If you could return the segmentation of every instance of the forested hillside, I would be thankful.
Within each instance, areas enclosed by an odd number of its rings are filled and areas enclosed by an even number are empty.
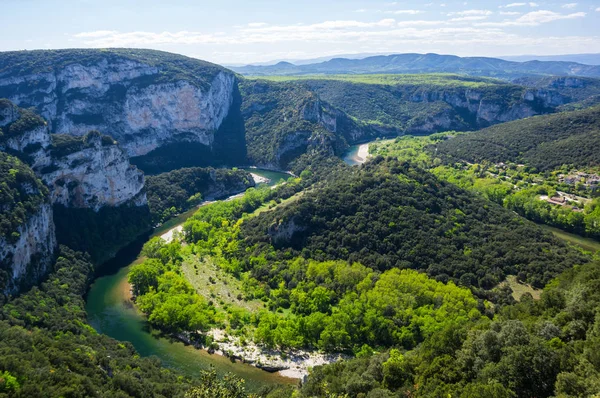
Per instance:
[[[86,324],[83,296],[87,289],[92,273],[92,267],[88,257],[62,246],[54,272],[47,282],[3,306],[0,311],[0,396],[10,397],[103,396],[162,396],[166,397],[181,396],[189,385],[175,375],[161,368],[156,360],[139,358],[130,343],[120,343],[106,336],[98,334]]]
[[[503,162],[511,162],[524,163],[539,170],[550,170],[563,165],[572,165],[578,167],[600,166],[600,153],[597,149],[600,145],[600,107],[596,106],[585,110],[559,113],[554,115],[539,116],[494,126],[474,133],[447,140],[436,145],[438,155],[453,161],[462,160],[473,162],[489,161],[494,163]]]
[[[599,346],[597,311],[600,305],[598,286],[600,279],[600,263],[596,262],[566,271],[545,289],[540,300],[533,300],[530,295],[524,296],[519,304],[503,307],[492,320],[484,318],[467,326],[452,325],[435,334],[416,349],[408,351],[393,349],[387,352],[314,369],[301,391],[301,397],[334,395],[389,397],[403,396],[426,397],[455,396],[467,398],[474,397],[592,397],[600,391],[600,363],[597,357]]]
[[[148,176],[145,183],[150,211],[154,223],[162,222],[197,205],[204,200],[219,198],[241,192],[250,187],[254,186],[254,181],[250,173],[243,170],[235,170],[204,168],[184,168],[153,176]]]
[[[541,287],[562,270],[586,261],[586,259],[534,225],[492,203],[474,196],[425,172],[408,164],[389,159],[378,158],[369,162],[360,169],[339,174],[325,186],[289,205],[252,219],[242,225],[240,236],[245,246],[255,257],[282,258],[289,252],[318,260],[341,259],[360,262],[373,269],[381,271],[394,268],[410,268],[422,270],[432,277],[442,281],[452,280],[463,285],[490,289],[510,274],[517,274],[534,285]],[[267,275],[270,267],[267,262],[263,267],[253,267],[254,275]]]
[[[9,240],[15,240],[19,237],[16,231],[19,226],[27,221],[27,219],[37,211],[42,204],[47,202],[48,196],[48,190],[29,167],[19,159],[4,152],[0,152],[0,191],[0,204],[2,211],[0,218],[0,237]]]

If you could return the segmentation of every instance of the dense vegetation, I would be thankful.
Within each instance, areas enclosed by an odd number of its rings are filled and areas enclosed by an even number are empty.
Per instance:
[[[438,177],[462,188],[473,191],[492,201],[502,205],[533,221],[557,227],[580,235],[600,238],[600,201],[597,188],[593,186],[587,186],[580,182],[569,184],[564,181],[564,176],[575,175],[580,171],[572,166],[564,165],[554,170],[540,172],[526,165],[519,165],[511,162],[494,164],[487,161],[472,164],[461,162],[442,164],[441,158],[435,157],[437,147],[445,144],[445,140],[455,140],[464,136],[454,132],[449,132],[425,137],[402,137],[392,141],[384,141],[371,145],[371,152],[378,155],[394,157],[403,161],[415,162],[424,168],[428,169]],[[571,195],[575,198],[561,205],[552,203],[541,199],[559,196],[558,191],[563,195]],[[593,168],[584,168],[584,170],[596,170]]]
[[[375,349],[397,346],[411,349],[450,326],[461,327],[491,313],[491,307],[474,297],[468,287],[481,296],[500,302],[511,302],[502,291],[489,292],[508,274],[516,274],[540,287],[561,271],[573,265],[587,262],[589,258],[567,247],[537,227],[500,207],[440,181],[421,169],[389,159],[378,158],[359,169],[344,168],[330,174],[324,187],[319,184],[307,193],[283,196],[266,188],[251,190],[241,199],[203,207],[184,224],[185,246],[176,241],[167,244],[156,238],[146,245],[143,253],[148,259],[131,270],[130,279],[138,296],[137,301],[152,323],[168,331],[201,331],[218,326],[268,347],[289,348],[316,348],[334,352],[345,351],[366,356]],[[245,291],[237,300],[262,300],[268,309],[251,312],[238,305],[213,306],[209,297],[200,297],[203,291],[194,289],[182,276],[182,262],[211,261],[219,268],[236,276]],[[287,182],[286,189],[303,185],[302,179],[311,177],[309,170],[296,180]],[[424,269],[434,280],[423,274],[402,268]]]
[[[600,166],[600,152],[596,150],[600,145],[600,106],[588,109],[545,116],[539,116],[494,126],[468,135],[464,135],[439,143],[436,147],[438,156],[449,161],[465,160],[471,162],[489,161],[494,163],[507,162],[524,163],[541,171],[550,170],[565,165],[572,165],[578,167]]]
[[[241,110],[245,124],[248,158],[251,164],[268,165],[276,167],[284,167],[292,160],[313,148],[329,149],[338,153],[347,147],[347,143],[343,140],[343,135],[349,130],[359,128],[350,120],[341,114],[338,126],[334,133],[329,129],[324,119],[336,122],[337,115],[335,110],[326,110],[316,94],[302,86],[291,83],[278,83],[263,81],[241,81],[240,88],[243,100]]]
[[[46,124],[45,120],[35,113],[34,110],[18,108],[8,100],[4,99],[0,99],[0,111],[9,113],[18,112],[18,118],[11,123],[7,123],[2,119],[0,119],[0,125],[3,125],[0,129],[0,145],[8,138],[17,136],[25,132],[33,130],[38,127],[45,126]]]
[[[46,282],[2,307],[0,311],[0,380],[0,396],[21,397],[54,397],[58,396],[83,397],[104,396],[109,397],[141,396],[180,397],[189,386],[184,380],[161,368],[157,359],[141,359],[129,343],[120,343],[106,336],[97,334],[86,322],[85,317],[83,295],[87,289],[92,273],[92,266],[87,257],[62,246],[54,272]]]
[[[378,158],[351,173],[340,173],[323,188],[301,198],[293,204],[253,219],[242,225],[240,235],[243,244],[253,256],[272,258],[284,257],[289,250],[317,260],[338,259],[361,262],[373,269],[382,271],[394,268],[411,268],[424,270],[432,277],[442,281],[453,280],[457,283],[487,289],[494,286],[508,274],[518,274],[536,286],[542,286],[562,270],[586,260],[538,228],[497,205],[478,198],[450,184],[441,181],[421,169],[393,160]],[[269,275],[268,262],[265,269],[255,266],[253,271],[258,275]],[[271,244],[278,248],[274,253]]]
[[[184,168],[153,176],[146,177],[145,187],[147,192],[149,208],[152,215],[153,223],[162,222],[176,214],[180,213],[189,209],[200,203],[205,198],[219,198],[243,191],[254,184],[252,176],[244,170],[236,170],[205,168]]]
[[[489,105],[506,112],[518,103],[530,107],[536,112],[542,113],[554,111],[537,101],[523,100],[526,88],[492,79],[472,78],[463,76],[438,74],[434,75],[357,75],[289,77],[273,77],[242,81],[240,85],[243,100],[242,111],[245,123],[249,159],[255,163],[282,165],[313,147],[329,148],[332,153],[340,154],[347,144],[376,137],[413,133],[425,134],[450,129],[471,130],[487,126],[491,123],[478,117],[478,107]]]
[[[0,239],[6,239],[12,242],[16,241],[19,237],[17,230],[19,226],[25,223],[28,218],[39,209],[39,206],[47,201],[48,190],[29,167],[16,157],[0,152],[0,210]]]
[[[396,397],[403,396],[426,397],[452,396],[465,397],[546,397],[550,396],[571,397],[594,396],[600,392],[600,363],[598,359],[599,345],[597,312],[600,305],[600,297],[597,285],[600,280],[600,263],[596,262],[566,271],[545,289],[540,300],[535,302],[530,296],[523,297],[520,303],[502,308],[492,321],[482,318],[468,325],[452,325],[438,332],[417,348],[409,351],[394,349],[384,353],[322,367],[315,368],[300,394],[305,397],[344,394],[351,396]]]
[[[86,208],[70,208],[57,204],[53,208],[57,239],[60,244],[64,244],[76,250],[89,253],[94,264],[100,264],[114,256],[118,250],[129,243],[134,241],[151,229],[151,221],[149,209],[144,206],[135,206],[126,204],[116,207],[105,206],[96,212],[92,209]]]
[[[50,148],[50,154],[55,158],[65,157],[73,153],[81,151],[87,148],[92,148],[98,140],[102,146],[107,146],[116,145],[116,143],[112,137],[100,133],[100,132],[93,130],[82,136],[76,136],[65,134],[55,134],[51,135],[52,141]]]

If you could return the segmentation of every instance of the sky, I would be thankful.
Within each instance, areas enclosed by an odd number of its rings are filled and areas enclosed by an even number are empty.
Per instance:
[[[306,59],[340,54],[428,52],[469,56],[547,55],[585,53],[600,53],[600,0],[522,2],[518,0],[441,1],[311,0],[218,0],[210,1],[172,0],[0,0],[0,51],[34,49],[126,47],[155,49],[173,52],[222,64],[243,64],[284,59]]]

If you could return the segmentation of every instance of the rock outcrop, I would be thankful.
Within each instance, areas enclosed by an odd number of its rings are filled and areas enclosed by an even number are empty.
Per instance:
[[[52,207],[49,201],[48,189],[44,185],[36,176],[31,168],[15,156],[0,151],[0,302],[2,294],[8,294],[15,291],[20,287],[34,282],[46,272],[53,259],[53,255],[56,244]]]
[[[30,284],[45,275],[52,263],[54,251],[57,245],[56,240],[52,206],[48,203],[44,203],[22,224],[12,233],[19,237],[13,242],[7,237],[0,237],[0,261],[8,271],[7,279],[0,290],[5,294],[14,292],[22,285]]]
[[[195,142],[211,147],[216,132],[227,115],[233,102],[236,79],[234,74],[221,67],[182,56],[149,50],[70,50],[0,53],[0,97],[6,97],[22,107],[35,107],[50,123],[51,133],[82,136],[91,130],[97,130],[116,139],[130,156],[142,156],[165,144],[180,142]],[[33,57],[37,62],[32,68],[29,63]]]
[[[57,147],[56,142],[63,137],[57,135],[53,137],[54,144],[50,151],[51,157],[51,163],[39,171],[40,176],[49,188],[52,203],[62,205],[66,207],[91,208],[96,211],[105,206],[115,207],[129,202],[137,206],[143,206],[147,204],[143,173],[130,163],[126,154],[109,136],[103,136],[97,132],[91,132],[80,138],[75,138],[82,143],[70,151]],[[68,141],[74,141],[70,136]]]
[[[1,125],[6,131],[0,144],[0,150],[21,154],[29,163],[38,176],[50,188],[50,199],[52,204],[60,204],[66,207],[90,208],[96,211],[105,206],[118,206],[127,203],[142,207],[147,204],[144,188],[144,174],[130,163],[127,155],[111,137],[103,135],[96,131],[88,132],[83,137],[64,135],[51,135],[46,122],[30,111],[19,108],[3,100],[4,106],[0,106],[0,111],[5,116]]]
[[[93,131],[82,136],[52,135],[46,122],[32,111],[20,108],[6,100],[0,100],[0,153],[3,169],[1,178],[6,185],[0,192],[2,219],[0,230],[0,291],[10,293],[25,285],[33,283],[45,274],[53,259],[53,255],[60,233],[57,222],[55,231],[54,213],[59,205],[64,208],[63,212],[73,208],[85,210],[99,217],[106,217],[98,211],[107,208],[134,214],[148,213],[143,173],[130,163],[127,155],[112,138]],[[95,216],[85,214],[89,219]]]

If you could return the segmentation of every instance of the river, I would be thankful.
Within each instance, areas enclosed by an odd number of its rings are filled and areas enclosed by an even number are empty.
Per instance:
[[[231,361],[226,357],[208,354],[205,350],[199,350],[168,338],[159,336],[158,332],[151,330],[143,315],[134,307],[129,299],[129,286],[127,282],[127,275],[131,266],[135,263],[143,245],[151,236],[159,235],[181,224],[197,210],[193,209],[171,220],[155,230],[152,235],[144,237],[122,249],[115,258],[104,264],[100,269],[99,274],[87,293],[86,308],[89,324],[99,332],[121,341],[128,341],[132,343],[141,356],[153,355],[159,358],[164,366],[178,371],[189,376],[198,376],[201,370],[207,369],[212,365],[220,375],[230,372],[246,380],[246,386],[249,391],[256,391],[259,387],[270,384],[296,384],[298,380],[283,377],[277,374],[266,372],[250,365]],[[270,179],[269,185],[276,185],[281,178],[287,179],[289,175],[279,172],[251,168],[246,170]]]
[[[355,145],[350,147],[347,152],[343,156],[343,161],[352,166],[353,165],[359,165],[364,163],[367,159],[369,155],[368,152],[368,148],[370,143],[365,143],[363,144]]]

